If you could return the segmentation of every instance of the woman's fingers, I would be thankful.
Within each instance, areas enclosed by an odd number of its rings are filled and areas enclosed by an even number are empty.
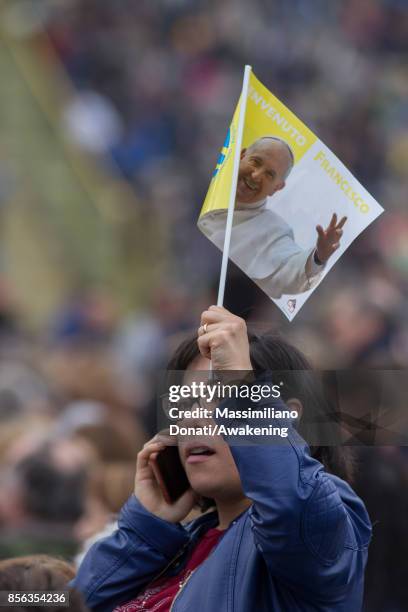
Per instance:
[[[207,322],[207,326],[212,323],[216,323],[230,318],[235,317],[235,316],[223,307],[213,305],[203,312],[201,316],[201,325],[204,326]]]
[[[245,321],[241,318],[220,307],[212,307],[201,314],[201,326],[204,332],[210,332],[217,328],[232,328],[246,329]]]
[[[170,429],[168,428],[160,431],[156,434],[152,440],[152,442],[158,442],[163,444],[166,446],[173,446],[175,442],[175,440],[174,436],[170,436]]]
[[[144,445],[143,449],[139,452],[137,456],[136,467],[136,477],[141,470],[145,470],[146,468],[150,469],[149,462],[150,458],[153,453],[157,453],[164,449],[166,445],[162,442],[156,442],[150,441]]]
[[[205,323],[204,325],[200,325],[200,326],[197,331],[197,335],[200,336],[210,333],[217,329],[219,327],[219,323]]]
[[[212,333],[207,332],[207,333],[200,336],[197,338],[198,347],[202,356],[206,358],[211,359],[211,339],[213,335]]]
[[[202,316],[206,329],[200,329],[197,341],[200,352],[203,357],[212,360],[214,369],[223,370],[248,370],[252,369],[249,354],[249,348],[246,324],[244,320],[223,309],[211,311],[205,311]],[[207,317],[217,321],[210,324],[205,321]]]

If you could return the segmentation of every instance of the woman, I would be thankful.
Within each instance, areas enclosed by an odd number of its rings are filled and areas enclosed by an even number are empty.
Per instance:
[[[347,465],[338,449],[310,448],[290,425],[289,435],[277,444],[255,443],[232,445],[229,436],[195,441],[180,439],[178,444],[180,457],[191,486],[175,503],[167,503],[154,477],[152,462],[169,442],[159,435],[146,444],[137,459],[135,493],[122,509],[117,532],[94,545],[85,557],[73,585],[83,592],[89,607],[98,611],[112,610],[134,612],[138,610],[212,612],[295,611],[360,612],[362,604],[364,571],[371,532],[370,522],[363,504],[348,484],[328,471],[340,471],[344,476]],[[212,306],[202,314],[196,350],[192,344],[183,347],[171,364],[171,369],[208,370],[211,361],[213,371],[287,370],[302,370],[309,366],[297,350],[282,342],[269,343],[254,336],[249,343],[245,322],[220,307]],[[285,397],[287,407],[306,414],[311,407],[313,394],[303,382]],[[197,502],[198,497],[212,499],[217,510],[205,514],[187,525],[180,524]],[[267,399],[263,405],[279,409],[287,408],[281,399]],[[249,417],[239,423],[254,424]]]

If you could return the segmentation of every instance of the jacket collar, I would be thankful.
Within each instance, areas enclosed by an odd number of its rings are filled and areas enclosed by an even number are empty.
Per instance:
[[[216,510],[206,513],[189,523],[184,526],[186,530],[189,534],[192,540],[194,540],[202,535],[206,531],[214,527],[218,524],[218,514]],[[248,512],[252,506],[246,509],[234,519],[228,529],[240,519],[244,515]]]

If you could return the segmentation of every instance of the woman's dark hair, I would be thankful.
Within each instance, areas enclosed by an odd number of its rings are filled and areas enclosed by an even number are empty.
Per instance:
[[[326,395],[317,375],[311,364],[302,352],[277,335],[271,334],[258,335],[249,331],[248,335],[251,361],[254,371],[258,373],[269,371],[276,381],[283,382],[281,389],[281,396],[284,401],[295,397],[302,403],[303,409],[302,416],[297,427],[299,434],[309,443],[312,456],[321,462],[327,471],[348,481],[352,481],[353,471],[353,459],[352,448],[345,446],[341,446],[336,421],[335,411]],[[185,370],[200,355],[196,336],[184,341],[175,352],[168,365],[168,371]],[[319,439],[326,442],[330,441],[330,445],[318,445],[310,443]]]

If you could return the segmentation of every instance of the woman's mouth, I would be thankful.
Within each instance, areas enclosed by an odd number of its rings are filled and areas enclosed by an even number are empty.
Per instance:
[[[199,463],[207,461],[209,458],[215,454],[215,451],[206,446],[196,446],[188,449],[186,453],[186,463],[189,464]]]

